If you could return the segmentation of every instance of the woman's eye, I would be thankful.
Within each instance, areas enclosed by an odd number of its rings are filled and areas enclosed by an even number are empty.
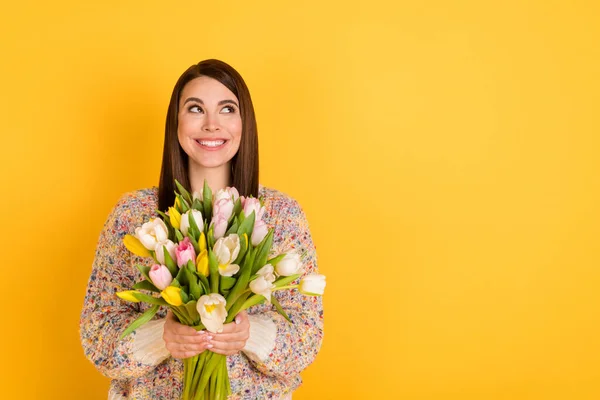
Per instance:
[[[196,113],[202,112],[201,108],[199,106],[195,105],[188,108],[190,109],[187,109],[191,112]]]
[[[223,111],[226,113],[231,113],[235,112],[235,109],[231,106],[227,106],[223,108]]]

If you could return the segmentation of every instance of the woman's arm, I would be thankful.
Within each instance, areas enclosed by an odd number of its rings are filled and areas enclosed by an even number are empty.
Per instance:
[[[136,208],[131,206],[132,195],[123,195],[111,212],[105,223],[99,238],[92,269],[88,284],[80,321],[80,333],[82,345],[86,356],[103,375],[115,379],[123,379],[142,376],[169,356],[162,339],[164,320],[151,321],[130,334],[120,341],[120,334],[140,315],[139,303],[129,303],[118,298],[114,293],[124,290],[130,290],[139,278],[139,274],[131,264],[132,255],[125,247],[122,239],[128,233],[132,233],[140,216],[136,214]]]
[[[263,305],[249,309],[250,336],[243,351],[257,368],[263,373],[284,378],[299,374],[303,370],[314,360],[321,346],[323,335],[323,315],[322,298],[302,295],[297,289],[276,291],[275,296],[292,321],[292,324],[286,320],[269,305]],[[316,252],[304,212],[296,201],[291,199],[282,205],[276,225],[274,238],[277,245],[275,249],[278,253],[295,249],[302,257],[305,275],[318,272]]]

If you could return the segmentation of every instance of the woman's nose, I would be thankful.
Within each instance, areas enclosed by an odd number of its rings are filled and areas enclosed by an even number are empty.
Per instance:
[[[219,130],[220,128],[218,123],[218,119],[217,117],[207,113],[205,119],[202,129],[206,131],[212,131]]]

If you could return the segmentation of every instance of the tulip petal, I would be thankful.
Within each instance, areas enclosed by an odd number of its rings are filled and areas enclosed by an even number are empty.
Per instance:
[[[132,235],[128,234],[123,238],[124,245],[127,249],[134,254],[143,257],[151,257],[150,251],[144,246],[142,244],[139,239]]]

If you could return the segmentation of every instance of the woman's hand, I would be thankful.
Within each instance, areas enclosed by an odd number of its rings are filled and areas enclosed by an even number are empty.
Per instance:
[[[163,339],[166,343],[166,347],[173,357],[181,359],[192,357],[203,352],[210,347],[210,340],[214,334],[207,331],[197,331],[193,328],[182,324],[177,321],[171,310],[168,310],[163,334]]]
[[[224,325],[222,332],[215,334],[208,332],[212,337],[209,344],[213,347],[209,347],[210,351],[224,355],[231,355],[235,354],[244,348],[249,337],[249,333],[250,325],[246,311],[242,311],[235,317],[235,321]]]

